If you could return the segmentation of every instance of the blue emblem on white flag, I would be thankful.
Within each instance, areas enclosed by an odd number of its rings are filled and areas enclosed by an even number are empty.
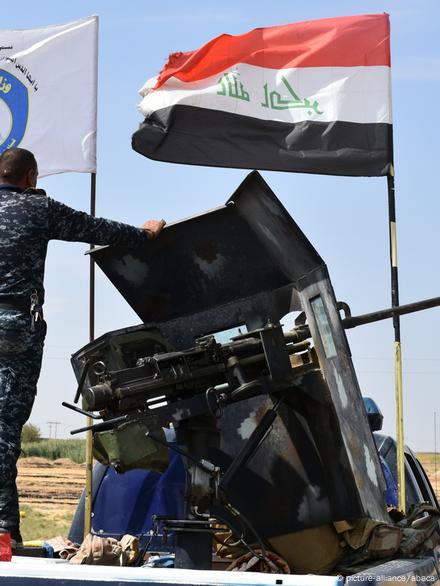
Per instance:
[[[18,147],[24,137],[26,131],[29,113],[29,99],[27,87],[16,77],[7,71],[0,69],[0,154],[10,148]]]

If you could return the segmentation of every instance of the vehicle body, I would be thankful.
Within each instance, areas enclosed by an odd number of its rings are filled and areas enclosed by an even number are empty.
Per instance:
[[[99,463],[95,465],[93,479],[93,510],[92,529],[94,533],[118,539],[127,533],[140,536],[142,543],[150,538],[152,510],[161,515],[174,515],[181,516],[183,512],[182,504],[185,484],[184,468],[179,455],[173,455],[169,471],[164,475],[145,470],[133,470],[119,476],[110,466],[105,466]],[[438,501],[429,479],[422,465],[412,450],[406,445],[405,450],[407,508],[423,502],[427,502],[438,508]],[[387,464],[391,472],[394,486],[397,486],[396,453],[396,443],[393,437],[374,431],[373,436],[380,456]],[[84,514],[84,494],[79,503],[68,538],[79,543],[83,538]],[[158,549],[164,548],[158,537],[154,543]]]
[[[136,584],[163,584],[167,586],[194,585],[218,586],[253,585],[271,586],[281,584],[285,586],[341,586],[346,582],[366,584],[393,582],[432,584],[439,582],[438,565],[440,551],[433,551],[432,555],[412,560],[398,559],[376,566],[365,572],[344,578],[339,576],[257,574],[253,573],[193,570],[174,570],[155,568],[129,568],[72,566],[60,560],[14,557],[12,564],[0,563],[0,584],[26,586],[45,586],[53,583],[57,586],[104,586],[109,583],[113,586]],[[177,515],[176,500],[164,502],[170,496],[178,497],[183,495],[183,468],[178,455],[173,460],[167,479],[161,479],[167,485],[164,492],[158,484],[162,475],[144,470],[132,471],[122,475],[116,475],[112,468],[97,464],[94,470],[94,507],[93,529],[96,533],[118,538],[125,533],[146,534],[152,527],[148,514],[156,498],[162,499],[161,512]],[[405,449],[407,506],[427,501],[438,507],[437,499],[426,472],[413,451],[407,445]],[[375,431],[373,435],[380,455],[387,462],[396,480],[396,441],[391,437]],[[84,506],[82,497],[68,537],[78,540],[82,538]]]

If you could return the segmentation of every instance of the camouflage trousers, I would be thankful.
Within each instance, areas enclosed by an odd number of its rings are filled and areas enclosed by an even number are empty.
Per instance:
[[[0,527],[9,530],[14,538],[19,538],[19,510],[16,483],[16,463],[21,451],[21,434],[23,425],[29,418],[36,394],[36,385],[39,378],[46,327],[45,322],[38,322],[34,332],[30,329],[30,316],[17,310],[0,310]]]

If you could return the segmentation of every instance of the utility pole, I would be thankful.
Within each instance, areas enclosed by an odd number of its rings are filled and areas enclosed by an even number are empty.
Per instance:
[[[49,427],[49,437],[51,440],[52,436],[52,426],[54,429],[54,439],[58,438],[57,437],[57,426],[62,422],[52,421],[47,421],[47,423]]]

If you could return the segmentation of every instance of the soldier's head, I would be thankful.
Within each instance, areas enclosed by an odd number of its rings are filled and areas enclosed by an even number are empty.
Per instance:
[[[5,150],[0,157],[0,183],[14,185],[26,189],[30,187],[35,188],[37,183],[38,171],[37,163],[33,153],[25,149],[19,148]]]

